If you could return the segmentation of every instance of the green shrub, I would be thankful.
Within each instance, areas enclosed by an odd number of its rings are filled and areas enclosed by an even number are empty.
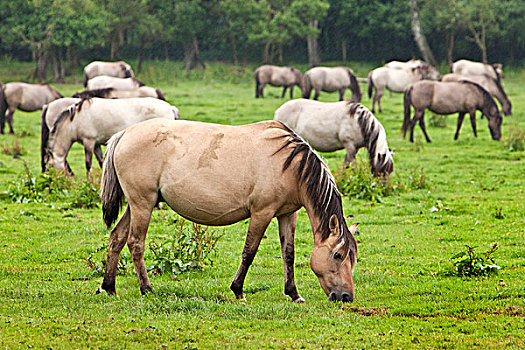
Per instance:
[[[171,237],[160,243],[153,241],[149,244],[151,253],[149,257],[154,263],[147,269],[155,274],[171,273],[178,274],[193,269],[198,269],[202,270],[207,265],[212,265],[213,262],[210,256],[218,241],[225,233],[218,234],[216,230],[209,230],[208,227],[199,225],[194,223],[189,224],[184,220],[177,220],[175,232]]]
[[[108,244],[106,243],[99,247],[95,249],[86,260],[91,271],[91,276],[100,277],[104,275],[107,261]],[[132,265],[132,260],[128,252],[123,249],[119,256],[119,261],[117,267],[117,275],[125,275],[128,271],[128,267]]]
[[[466,245],[466,249],[451,257],[450,259],[454,261],[452,267],[447,270],[445,274],[451,276],[462,276],[466,277],[473,276],[488,276],[496,273],[501,267],[497,265],[494,260],[493,255],[498,248],[497,243],[494,243],[490,249],[482,254],[476,251],[477,247],[473,247]]]
[[[24,149],[20,144],[18,138],[16,138],[11,144],[7,142],[1,144],[1,149],[2,153],[13,157],[14,158],[19,158],[26,153]]]
[[[428,117],[428,125],[432,127],[441,128],[446,128],[447,124],[447,117],[446,115],[442,115],[431,113]]]
[[[522,151],[525,149],[524,145],[525,139],[525,130],[515,125],[511,125],[508,130],[507,136],[502,142],[504,146],[507,150],[511,152]]]

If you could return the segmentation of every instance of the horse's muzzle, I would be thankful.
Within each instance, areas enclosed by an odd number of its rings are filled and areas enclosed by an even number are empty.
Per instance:
[[[333,292],[329,295],[328,300],[331,301],[336,301],[349,302],[353,302],[353,295],[346,293],[339,294],[335,292]]]

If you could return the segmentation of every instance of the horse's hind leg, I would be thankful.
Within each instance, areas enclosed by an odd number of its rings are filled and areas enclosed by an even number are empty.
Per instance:
[[[85,150],[85,161],[87,178],[89,179],[90,177],[92,165],[92,161],[93,155],[95,148],[95,142],[90,140],[85,140],[83,143]]]
[[[248,269],[253,261],[264,233],[273,216],[273,212],[262,212],[261,211],[252,213],[248,230],[242,254],[241,262],[237,272],[230,286],[230,288],[234,293],[237,299],[245,300],[243,289],[244,282]]]
[[[131,254],[137,276],[138,277],[140,290],[143,295],[152,290],[145,265],[144,260],[145,243],[146,235],[152,212],[157,200],[157,194],[155,191],[151,197],[143,197],[138,200],[130,201],[130,209],[131,215],[129,235],[127,242],[129,250]]]
[[[284,98],[287,90],[288,88],[288,86],[284,86],[282,93],[281,98]]]
[[[470,116],[471,124],[473,131],[474,136],[477,137],[476,117],[476,110],[469,112]]]
[[[426,131],[426,128],[424,120],[424,117],[423,114],[419,120],[419,123],[420,127],[422,130],[427,142],[430,143],[431,141]]]
[[[292,298],[292,301],[298,303],[303,303],[304,299],[299,294],[295,285],[294,272],[294,263],[295,257],[294,240],[297,216],[297,212],[294,213],[278,217],[280,241],[283,261],[284,265],[285,283],[285,289],[284,293]]]
[[[105,272],[103,282],[98,293],[102,290],[106,291],[109,294],[116,294],[115,286],[115,282],[118,265],[119,255],[128,239],[130,224],[130,207],[128,205],[122,217],[110,234],[110,239],[108,249],[107,259]]]
[[[15,108],[11,108],[11,107],[7,110],[6,119],[10,130],[10,134],[14,134],[13,124],[14,122],[13,116],[16,109],[16,106]]]
[[[458,115],[457,128],[454,138],[454,140],[457,140],[459,136],[460,129],[462,125],[465,114],[464,112],[460,112]]]
[[[419,110],[415,109],[414,112],[414,116],[412,120],[411,119],[410,132],[410,142],[414,142],[414,129],[417,123],[420,118],[424,118],[424,110]]]

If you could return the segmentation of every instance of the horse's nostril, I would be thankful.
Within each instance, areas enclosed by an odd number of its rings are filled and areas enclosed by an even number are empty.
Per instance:
[[[352,295],[347,293],[343,293],[342,297],[342,301],[345,302],[353,302],[353,297]]]
[[[337,296],[335,292],[332,292],[329,296],[328,300],[331,301],[337,301]]]

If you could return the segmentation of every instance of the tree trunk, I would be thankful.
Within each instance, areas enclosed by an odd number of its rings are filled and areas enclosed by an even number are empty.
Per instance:
[[[144,51],[142,43],[139,45],[138,60],[137,74],[140,74],[142,71],[142,67],[143,61]]]
[[[453,53],[455,42],[455,32],[452,28],[451,30],[447,31],[447,37],[446,35],[447,45],[447,62],[450,68],[454,60],[453,59]]]
[[[238,60],[237,48],[236,41],[233,37],[231,40],[232,49],[233,61],[233,62],[235,66],[238,66],[239,61]]]
[[[347,60],[347,42],[344,38],[341,42],[342,60],[344,62],[348,61]]]
[[[310,67],[314,67],[318,66],[320,62],[320,58],[317,39],[315,35],[309,35],[307,38],[308,53],[309,63]],[[318,20],[315,20],[308,23],[308,26],[312,28],[318,28]]]
[[[278,56],[279,64],[282,65],[284,64],[283,55],[283,48],[282,44],[279,44],[278,49]]]
[[[270,60],[270,53],[271,43],[269,42],[267,42],[264,47],[263,52],[263,62],[267,64],[272,63]]]
[[[46,80],[47,74],[47,66],[48,62],[49,54],[46,50],[44,53],[41,49],[37,49],[36,51],[35,49],[35,54],[37,61],[37,65],[35,70],[33,74],[33,79],[35,79],[40,83],[41,83]]]
[[[416,0],[409,0],[409,4],[411,13],[411,26],[415,41],[421,54],[426,62],[433,66],[438,67],[437,62],[434,57],[423,32],[421,26],[417,4]]]
[[[198,42],[197,38],[193,38],[191,43],[190,45],[186,45],[184,46],[185,54],[185,69],[186,69],[190,70],[195,68],[196,67],[200,67],[204,69],[206,68],[205,65],[201,59],[200,60],[199,53]]]

